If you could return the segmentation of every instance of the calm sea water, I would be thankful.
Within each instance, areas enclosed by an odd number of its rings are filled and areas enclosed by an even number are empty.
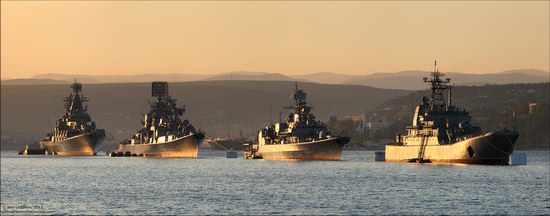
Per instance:
[[[1,152],[1,202],[3,214],[33,208],[48,214],[260,214],[467,214],[550,214],[549,151],[528,151],[528,165],[518,166],[446,165],[431,165],[373,162],[374,151],[344,151],[342,161],[273,161],[234,159],[225,158],[225,151],[201,151],[198,159],[113,158],[102,156],[89,157],[17,156],[15,152]]]

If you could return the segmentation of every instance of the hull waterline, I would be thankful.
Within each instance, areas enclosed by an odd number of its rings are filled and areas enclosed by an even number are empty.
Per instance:
[[[119,144],[119,148],[115,151],[117,155],[139,156],[148,157],[178,158],[195,158],[198,156],[198,152],[199,146],[202,142],[204,138],[204,134],[200,133],[185,136],[171,141],[159,143],[143,144]]]
[[[476,164],[495,165],[505,165],[509,164],[509,158],[514,150],[515,143],[519,135],[514,132],[495,132],[490,132],[448,145],[425,145],[424,155],[422,158],[418,158],[421,149],[421,145],[409,145],[405,146],[395,145],[386,145],[386,156],[385,160],[389,162],[419,162],[442,163]]]
[[[293,144],[275,144],[258,146],[258,150],[254,153],[256,157],[265,159],[266,160],[340,160],[343,146],[349,142],[350,138],[348,137],[338,137],[318,141]]]
[[[57,155],[64,156],[92,156],[105,138],[105,134],[97,132],[95,133],[89,133],[76,136],[60,141],[41,141],[38,143],[41,149],[43,149],[50,153]]]

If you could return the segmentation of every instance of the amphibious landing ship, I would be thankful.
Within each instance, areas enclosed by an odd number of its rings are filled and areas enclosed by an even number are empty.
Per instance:
[[[109,153],[111,157],[120,156],[166,157],[197,157],[198,153],[198,149],[205,136],[203,132],[195,130],[188,120],[183,120],[179,117],[185,112],[185,106],[180,107],[176,107],[176,99],[171,98],[168,94],[168,82],[152,82],[152,96],[157,98],[156,102],[150,103],[151,109],[147,114],[144,114],[143,127],[136,134],[120,143],[117,150]]]
[[[73,91],[69,96],[64,98],[65,104],[65,114],[61,119],[57,120],[53,131],[47,134],[46,138],[37,143],[37,149],[27,148],[21,151],[20,154],[48,154],[64,156],[89,156],[94,155],[97,148],[105,138],[105,129],[96,129],[96,124],[92,121],[90,116],[87,112],[87,106],[82,105],[89,100],[81,94],[83,84],[74,82],[71,86]]]
[[[430,162],[476,164],[505,165],[509,164],[509,156],[513,153],[516,140],[519,138],[519,133],[511,130],[503,123],[501,131],[483,132],[480,127],[471,123],[471,118],[466,110],[452,105],[452,88],[450,84],[450,77],[444,80],[440,77],[445,75],[440,73],[435,65],[430,78],[424,78],[424,82],[431,84],[431,97],[423,97],[420,105],[416,107],[414,114],[412,125],[406,128],[406,134],[397,134],[395,143],[387,143],[385,150],[385,160],[396,162]],[[448,90],[447,104],[444,98],[444,90]]]
[[[310,113],[311,107],[307,106],[306,99],[306,92],[297,89],[297,85],[291,97],[294,101],[293,106],[285,108],[294,110],[294,113],[289,114],[285,122],[281,122],[267,126],[258,133],[258,143],[254,144],[243,144],[243,157],[252,159],[261,158],[269,160],[340,160],[343,146],[350,141],[350,137],[337,136],[333,136],[323,123],[315,120],[315,116]]]

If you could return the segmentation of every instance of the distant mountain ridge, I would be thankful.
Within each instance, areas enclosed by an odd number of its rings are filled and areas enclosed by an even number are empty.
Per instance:
[[[327,84],[340,84],[345,82],[349,80],[353,80],[354,78],[361,77],[360,75],[356,75],[342,74],[330,72],[317,72],[319,73],[315,73],[300,75],[298,75],[290,76],[296,79],[308,80],[312,82]]]
[[[46,79],[65,80],[69,80],[73,81],[75,79],[80,82],[85,84],[106,83],[115,83],[138,82],[150,82],[156,80],[163,80],[175,82],[192,81],[200,80],[204,79],[208,77],[208,75],[194,74],[181,74],[177,73],[161,74],[147,73],[149,74],[127,75],[88,75],[66,74],[42,74],[33,76],[31,79]]]
[[[279,73],[240,71],[236,71],[217,74],[186,74],[180,73],[158,74],[118,75],[81,75],[59,74],[42,74],[34,76],[29,79],[2,79],[2,85],[39,84],[57,84],[71,82],[75,79],[79,82],[87,84],[112,83],[125,83],[132,82],[137,83],[161,80],[172,82],[203,81],[226,80],[244,80],[267,81],[287,81],[310,82],[325,84],[334,84],[361,85],[387,89],[417,90],[427,88],[426,84],[422,82],[422,78],[430,75],[430,71],[412,70],[408,71],[375,73],[367,75],[356,75],[342,74],[330,72],[322,72],[289,76]],[[550,81],[550,72],[533,69],[517,69],[515,70],[509,70],[496,73],[472,74],[453,72],[442,72],[447,76],[444,78],[451,78],[451,82],[457,85],[474,85],[497,84],[526,83],[537,83]]]
[[[62,80],[48,79],[9,79],[5,80],[1,80],[2,85],[40,85],[59,84],[66,84],[70,83],[70,82]]]
[[[547,77],[549,76],[549,72],[535,69],[518,69],[514,70],[508,70],[500,72],[502,74],[520,73],[536,76]]]
[[[550,76],[549,72],[532,69],[528,69],[524,70],[512,70],[496,73],[474,74],[470,74],[455,72],[441,72],[445,74],[444,78],[450,78],[453,84],[470,86],[474,85],[497,84],[528,83],[534,83],[549,82]],[[369,75],[353,78],[342,83],[345,84],[353,84],[370,86],[378,88],[414,90],[426,89],[427,85],[422,80],[423,77],[429,77],[431,72],[415,70],[416,71],[404,71],[393,73],[376,73]]]
[[[229,72],[231,73],[227,73],[211,77],[202,80],[208,81],[219,80],[246,80],[267,81],[292,81],[309,82],[309,80],[303,79],[297,79],[289,77],[279,73],[251,73],[233,72]]]

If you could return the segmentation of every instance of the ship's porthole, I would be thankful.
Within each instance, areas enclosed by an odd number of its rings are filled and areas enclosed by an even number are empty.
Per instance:
[[[470,157],[472,157],[476,154],[475,153],[472,147],[470,146],[468,146],[467,150]]]

